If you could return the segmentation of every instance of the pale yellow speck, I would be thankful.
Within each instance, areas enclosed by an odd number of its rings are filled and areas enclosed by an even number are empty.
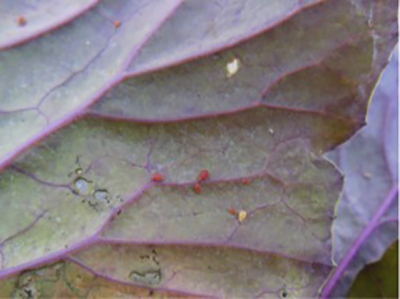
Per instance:
[[[243,222],[246,218],[247,216],[247,212],[243,210],[241,210],[238,214],[238,218],[239,222]]]
[[[239,71],[240,65],[240,60],[236,58],[233,59],[233,60],[229,62],[226,66],[226,73],[228,78],[232,77],[233,76]]]

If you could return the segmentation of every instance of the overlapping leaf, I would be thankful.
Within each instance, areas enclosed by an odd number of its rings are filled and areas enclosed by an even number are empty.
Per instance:
[[[337,296],[345,296],[354,278],[364,265],[379,260],[387,249],[398,237],[398,96],[398,53],[395,52],[389,65],[382,77],[375,93],[368,115],[368,125],[348,142],[328,155],[344,173],[346,179],[342,199],[338,207],[338,218],[335,224],[335,259],[339,265],[337,271],[330,281],[327,290]]]

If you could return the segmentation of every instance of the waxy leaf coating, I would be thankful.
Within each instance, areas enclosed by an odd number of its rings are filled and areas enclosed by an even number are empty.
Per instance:
[[[345,142],[363,125],[369,98],[397,40],[397,2],[384,0],[273,0],[227,1],[167,0],[107,0],[99,3],[85,13],[81,6],[67,24],[55,16],[42,31],[32,31],[29,14],[19,29],[46,35],[0,51],[0,278],[21,274],[1,281],[0,288],[18,295],[30,288],[50,296],[69,294],[66,285],[77,296],[85,297],[126,295],[152,291],[167,295],[227,297],[315,297],[332,268],[332,230],[335,208],[343,186],[343,175],[322,154]],[[12,39],[5,38],[7,45],[13,45]],[[42,281],[53,281],[43,286]]]

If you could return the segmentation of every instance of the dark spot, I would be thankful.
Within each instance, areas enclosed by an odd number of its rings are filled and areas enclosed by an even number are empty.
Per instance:
[[[147,295],[152,296],[154,295],[154,290],[150,289],[149,292],[150,293]]]

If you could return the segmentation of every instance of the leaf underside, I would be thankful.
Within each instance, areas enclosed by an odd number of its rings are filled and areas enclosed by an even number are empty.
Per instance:
[[[110,1],[101,2],[80,17],[57,29],[51,20],[44,36],[0,52],[0,168],[4,169],[0,174],[0,278],[61,259],[66,261],[4,280],[0,288],[14,294],[30,287],[42,294],[91,297],[97,294],[113,296],[150,291],[139,287],[185,296],[315,297],[332,267],[332,226],[336,204],[343,186],[343,176],[321,154],[346,141],[363,125],[369,97],[397,39],[395,3],[386,1],[316,1],[212,1]],[[206,168],[212,176],[195,188],[199,173]],[[165,179],[156,183],[152,178],[156,172]]]

